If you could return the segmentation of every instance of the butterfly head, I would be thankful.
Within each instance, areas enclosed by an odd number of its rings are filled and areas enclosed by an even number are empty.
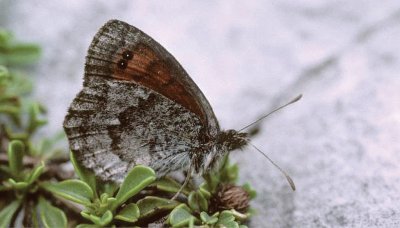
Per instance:
[[[235,131],[237,130],[230,130],[222,131],[217,137],[217,144],[218,144],[230,151],[237,149],[241,149],[246,145],[247,145],[249,137],[247,133]]]

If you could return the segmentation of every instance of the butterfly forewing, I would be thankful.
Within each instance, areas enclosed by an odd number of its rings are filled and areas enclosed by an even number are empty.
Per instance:
[[[175,170],[187,167],[190,161],[190,153],[199,149],[207,139],[216,135],[219,131],[218,123],[209,104],[201,92],[179,64],[164,48],[141,31],[121,21],[113,20],[105,24],[94,37],[88,52],[85,69],[84,87],[72,103],[64,122],[64,127],[67,134],[72,152],[76,154],[79,161],[86,167],[94,170],[99,177],[106,180],[121,181],[130,168],[138,164],[142,164],[150,166],[156,170],[157,174],[162,175]]]

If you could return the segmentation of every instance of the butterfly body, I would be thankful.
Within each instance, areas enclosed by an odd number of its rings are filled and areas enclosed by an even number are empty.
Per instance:
[[[219,160],[230,151],[244,146],[247,142],[247,134],[232,130],[222,131],[210,105],[200,90],[172,55],[167,52],[160,44],[136,28],[121,21],[111,20],[104,25],[95,36],[89,48],[85,66],[84,87],[71,104],[64,122],[64,128],[68,137],[71,150],[82,164],[96,173],[101,179],[121,182],[132,167],[139,164],[151,166],[160,177],[175,170],[187,170],[191,165],[196,173],[207,172],[217,165]]]

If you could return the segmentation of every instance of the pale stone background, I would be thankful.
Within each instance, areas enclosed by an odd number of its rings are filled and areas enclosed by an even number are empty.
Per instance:
[[[277,170],[251,148],[234,154],[234,159],[240,162],[242,179],[252,183],[260,194],[253,204],[259,213],[252,221],[251,227],[400,227],[400,221],[400,52],[400,0],[377,1],[368,0],[338,1],[323,0],[241,1],[232,0],[220,1],[205,0],[201,1],[90,1],[68,0],[55,1],[35,0],[3,0],[0,4],[0,25],[12,29],[21,40],[39,42],[44,48],[43,58],[35,72],[36,96],[48,106],[52,132],[59,130],[68,105],[81,87],[85,53],[92,37],[100,26],[111,18],[117,18],[139,27],[158,41],[174,55],[198,84],[208,98],[223,128],[240,128],[279,104],[300,93],[304,94],[303,100],[266,120],[262,126],[263,132],[254,139],[254,143],[288,171],[296,182],[298,190],[293,193]]]

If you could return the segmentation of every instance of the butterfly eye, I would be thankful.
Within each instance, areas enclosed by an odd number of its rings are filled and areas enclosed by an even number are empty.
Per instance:
[[[124,59],[120,59],[122,60],[119,60],[117,64],[120,69],[126,69],[127,65],[127,61]]]
[[[124,51],[122,54],[123,58],[127,60],[131,60],[133,57],[133,53],[130,51]]]

